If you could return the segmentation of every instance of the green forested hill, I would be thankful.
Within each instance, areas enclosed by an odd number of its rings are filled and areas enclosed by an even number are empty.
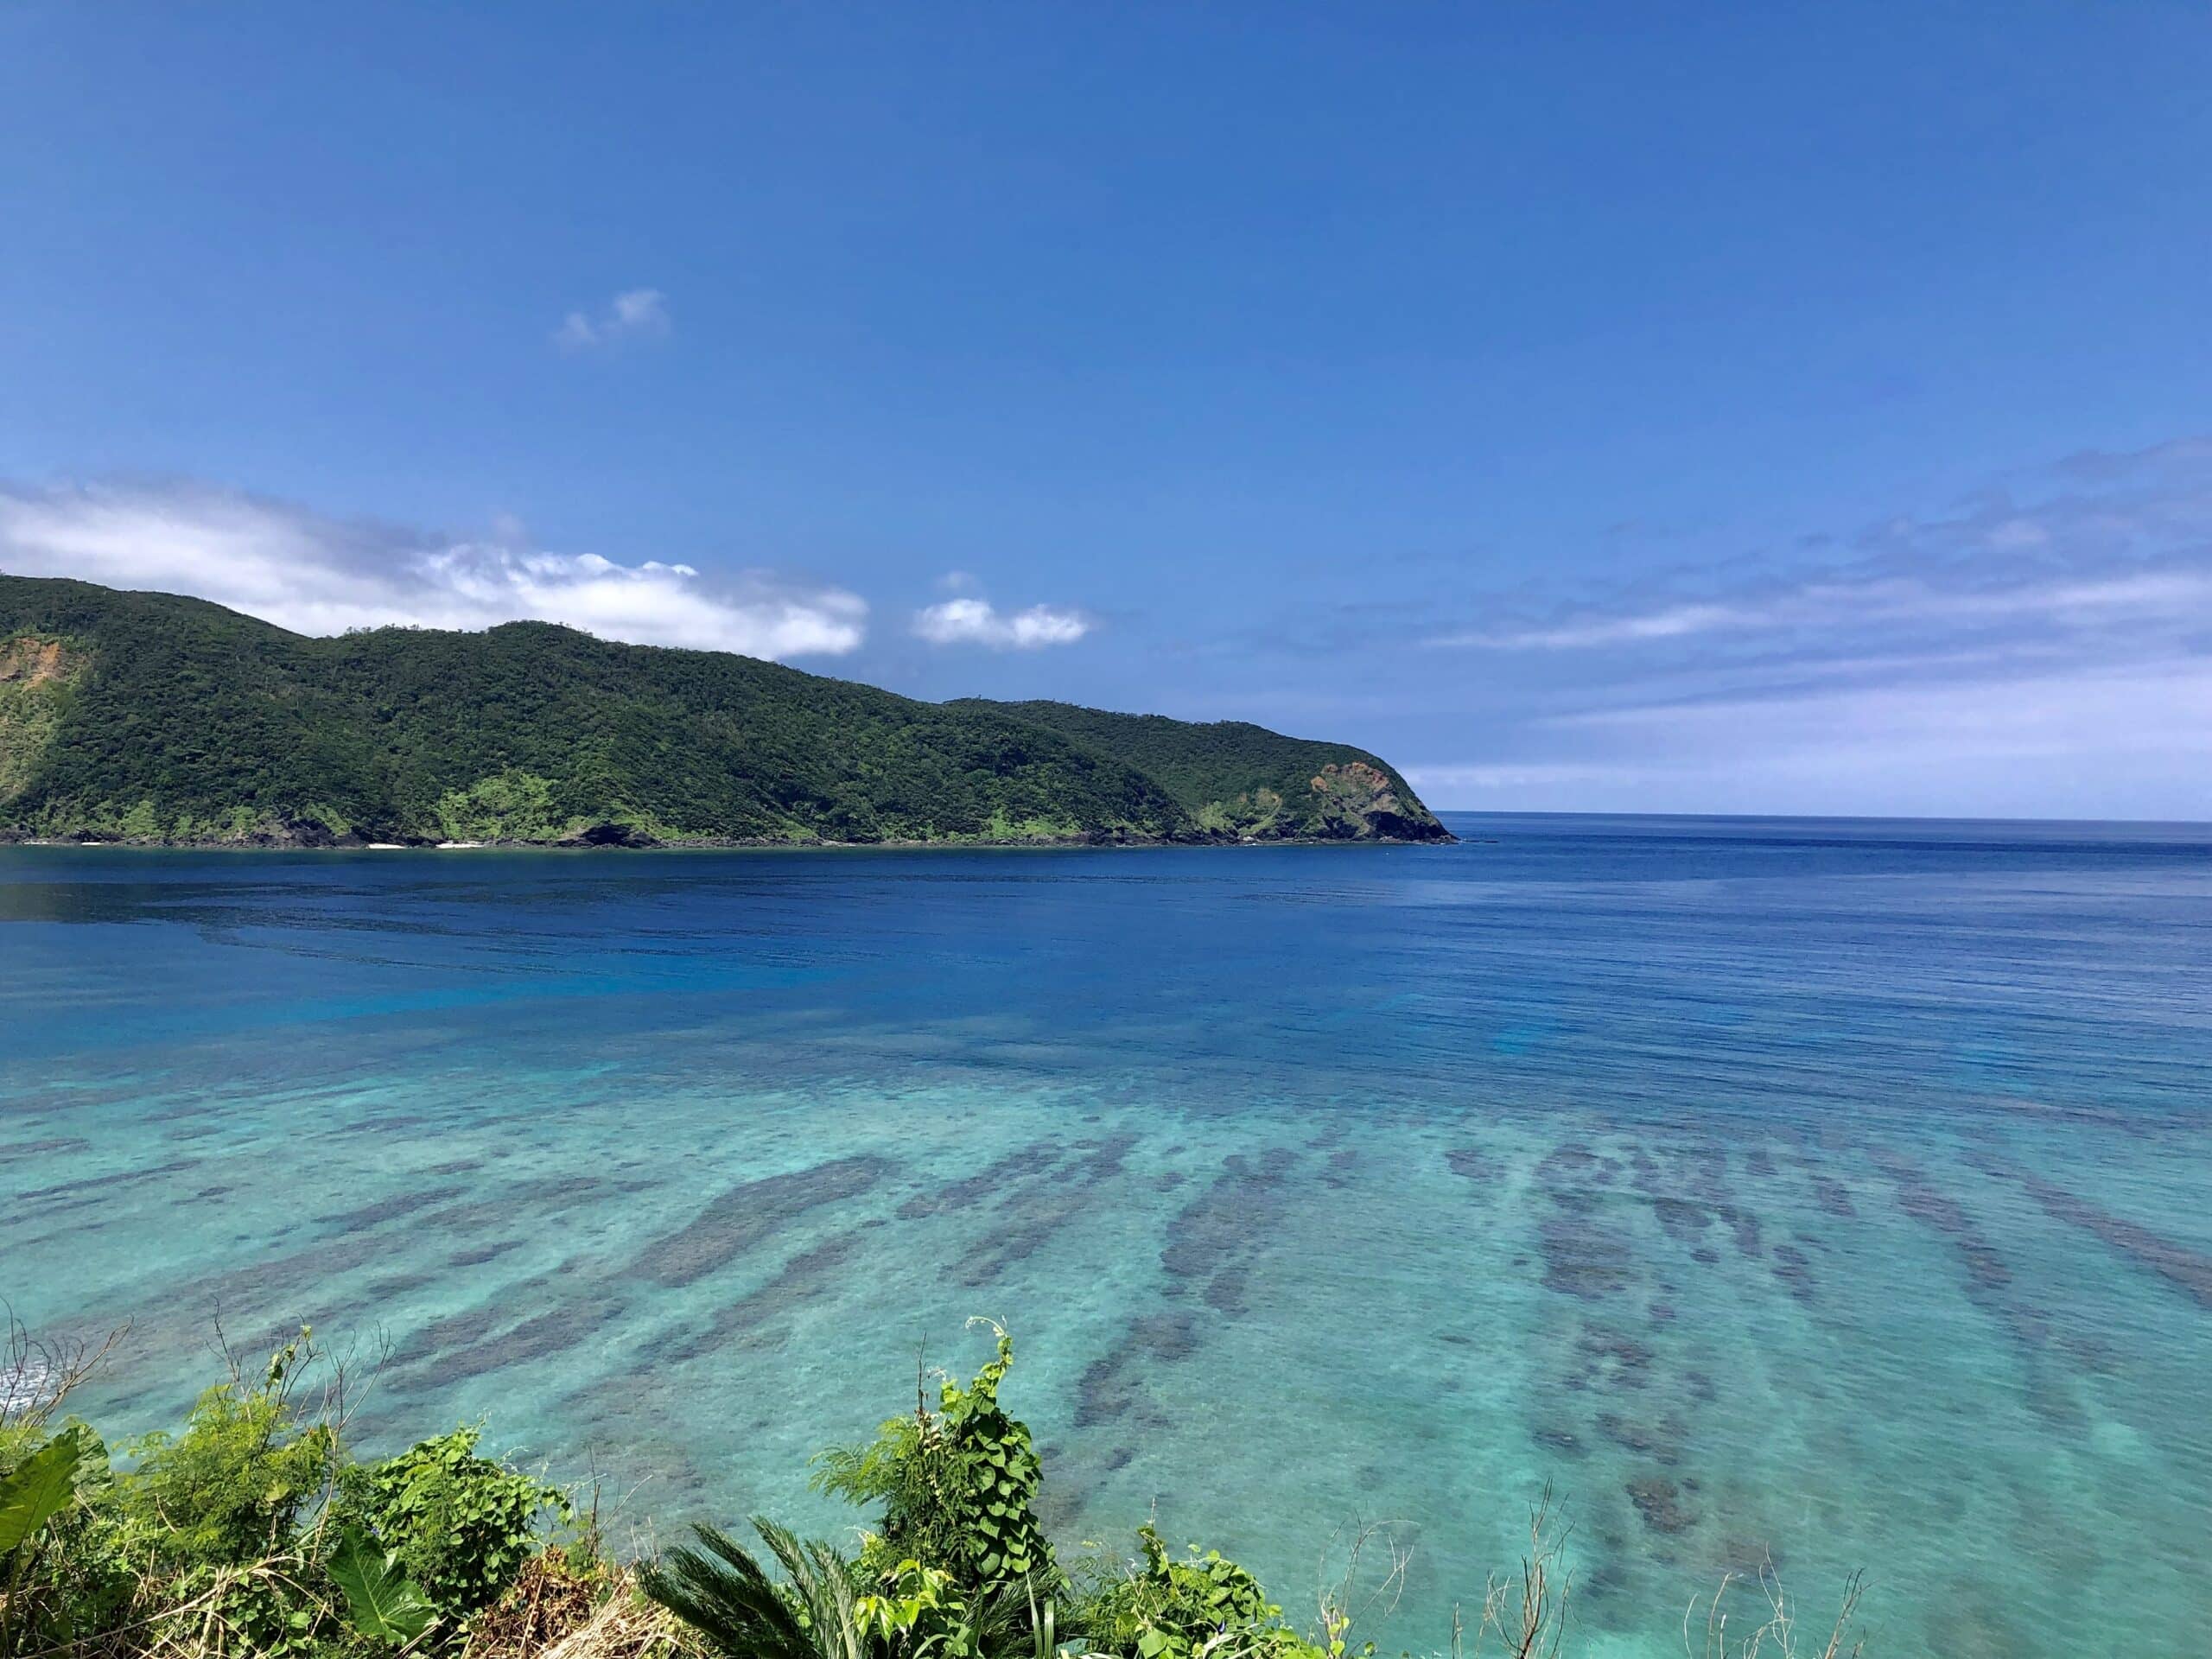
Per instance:
[[[1401,776],[1379,758],[1344,746],[1287,737],[1255,725],[1232,721],[1194,723],[1158,716],[1120,714],[1049,701],[1008,702],[964,699],[950,708],[997,712],[1059,733],[1100,753],[1110,753],[1154,779],[1205,828],[1252,837],[1331,837],[1377,835],[1419,840],[1440,836],[1442,828]]]
[[[1260,833],[1441,838],[1443,832],[1408,790],[1358,751],[1285,739],[1253,727],[1195,727],[1129,718],[1129,733],[1027,714],[1032,709],[1114,721],[1060,705],[932,704],[737,655],[615,645],[555,625],[517,622],[476,634],[390,628],[329,639],[302,637],[197,600],[0,575],[0,830],[23,835],[314,843],[338,840],[632,838],[769,841],[1208,839],[1249,828]],[[1306,791],[1296,811],[1243,824],[1204,806],[1291,783]],[[1181,750],[1157,728],[1198,734]]]

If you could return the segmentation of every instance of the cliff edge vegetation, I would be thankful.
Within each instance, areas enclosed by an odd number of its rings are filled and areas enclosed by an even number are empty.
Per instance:
[[[1119,757],[1158,783],[1205,833],[1248,839],[1433,839],[1441,827],[1402,777],[1379,758],[1338,745],[1293,738],[1245,722],[1192,723],[1160,716],[1120,714],[1049,701],[1002,702],[969,699],[949,707],[995,712],[1062,735],[1085,747]]]
[[[200,600],[0,575],[0,836],[188,844],[320,845],[467,841],[545,844],[1193,842],[1274,839],[1444,841],[1451,836],[1396,772],[1360,749],[1287,738],[1255,726],[1107,715],[1056,703],[928,702],[734,654],[613,644],[557,625],[521,622],[472,633],[391,627],[325,639],[298,635]]]
[[[617,1551],[595,1498],[483,1452],[479,1428],[465,1425],[378,1459],[356,1455],[349,1427],[363,1381],[319,1355],[305,1329],[257,1368],[233,1357],[228,1376],[202,1394],[181,1429],[111,1445],[65,1408],[99,1355],[36,1342],[11,1322],[0,1358],[0,1659],[1374,1659],[1370,1631],[1395,1608],[1411,1551],[1388,1527],[1315,1529],[1327,1548],[1309,1615],[1287,1613],[1248,1569],[1214,1549],[1173,1548],[1151,1518],[1109,1545],[1055,1546],[1038,1511],[1045,1472],[1027,1427],[1001,1402],[1014,1347],[995,1328],[995,1354],[967,1383],[949,1379],[862,1441],[818,1454],[812,1484],[860,1511],[851,1541],[805,1538],[760,1515],[735,1528],[701,1521],[685,1542]],[[1526,1552],[1514,1569],[1476,1584],[1423,1650],[1455,1658],[1554,1659],[1576,1652],[1565,1531],[1545,1501],[1533,1513]],[[1840,1617],[1802,1625],[1770,1569],[1739,1594],[1724,1580],[1681,1624],[1688,1653],[1707,1659],[1844,1659],[1859,1586],[1846,1585]]]

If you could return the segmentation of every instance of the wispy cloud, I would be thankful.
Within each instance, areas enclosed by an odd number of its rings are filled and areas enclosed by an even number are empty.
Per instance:
[[[2212,601],[2212,569],[2145,569],[2078,580],[2027,579],[1955,588],[1923,579],[1885,576],[1808,582],[1750,602],[1676,604],[1617,616],[1594,613],[1553,626],[1459,632],[1435,637],[1432,645],[1512,650],[1581,649],[1705,634],[1819,628],[1834,630],[1875,624],[1972,623],[2014,620],[2042,620],[2062,626],[2106,621],[2132,613],[2154,616],[2202,610]]]
[[[1670,639],[1723,627],[1755,625],[1756,614],[1735,607],[1713,604],[1682,604],[1664,607],[1644,613],[1612,616],[1592,614],[1587,620],[1570,621],[1550,626],[1500,630],[1470,630],[1435,636],[1425,643],[1438,647],[1478,647],[1504,650],[1579,648],[1647,639]]]
[[[915,613],[912,632],[933,645],[976,645],[995,649],[1033,650],[1077,642],[1093,630],[1094,623],[1085,613],[1071,608],[1039,604],[1018,611],[1002,612],[982,597],[960,597],[930,606]]]
[[[575,352],[609,346],[628,340],[663,338],[671,331],[672,322],[664,292],[653,288],[640,288],[619,293],[598,310],[575,309],[569,312],[553,335],[554,343],[564,351]]]
[[[111,586],[191,594],[301,632],[321,634],[394,623],[470,630],[522,618],[562,622],[614,640],[732,651],[767,658],[849,653],[863,642],[868,607],[855,594],[757,569],[711,579],[688,564],[651,561],[626,565],[593,553],[565,553],[535,547],[511,520],[479,540],[446,539],[394,526],[334,519],[293,505],[191,482],[34,489],[0,485],[0,568],[17,575],[70,576]]]
[[[1851,534],[1808,533],[1788,546],[1617,589],[1534,603],[1527,593],[1484,601],[1480,623],[1443,628],[1425,639],[1439,655],[1498,664],[1502,689],[1484,752],[1408,767],[1446,798],[1716,810],[2081,810],[2190,814],[2212,805],[2212,440],[2190,438],[2126,454],[2094,453],[2012,474],[1940,512],[1893,515]]]
[[[1679,572],[1673,592],[1637,588],[1554,604],[1548,614],[1500,618],[1429,636],[1431,647],[1509,651],[1577,651],[1753,633],[1801,632],[1809,649],[1845,639],[1853,629],[2012,623],[2082,629],[2212,609],[2212,440],[2186,439],[2126,454],[2079,454],[2036,473],[2017,474],[1940,515],[1891,517],[1846,539],[1819,533],[1800,540],[1817,558],[1756,556],[1720,571]]]
[[[1405,776],[1416,790],[1447,799],[1470,791],[1482,793],[1619,781],[1624,771],[1619,766],[1590,763],[1530,762],[1492,764],[1474,763],[1418,765],[1403,768]]]
[[[1738,750],[1749,738],[1785,735],[1836,754],[1853,750],[1986,760],[2096,752],[2212,753],[2212,658],[2184,658],[2133,664],[1965,677],[1940,683],[1849,686],[1783,699],[1764,696],[1715,697],[1593,710],[1546,718],[1546,726],[1634,732],[1664,731],[1678,747],[1688,741],[1713,753]]]

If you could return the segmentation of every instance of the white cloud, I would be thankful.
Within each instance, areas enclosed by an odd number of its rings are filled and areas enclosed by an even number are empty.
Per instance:
[[[193,594],[304,633],[325,634],[393,623],[472,630],[519,618],[556,621],[620,641],[730,651],[769,658],[851,652],[864,639],[867,605],[851,592],[755,570],[711,580],[690,565],[650,561],[627,566],[590,553],[559,553],[531,546],[511,520],[482,541],[450,541],[383,525],[336,521],[293,505],[194,484],[105,486],[33,491],[0,484],[0,568],[16,575],[69,576],[114,587]]]
[[[595,314],[579,309],[569,311],[552,339],[563,350],[577,351],[613,345],[626,339],[664,337],[672,327],[664,294],[657,289],[641,288],[619,293]]]
[[[934,645],[972,644],[999,649],[1029,650],[1073,643],[1084,638],[1094,627],[1090,619],[1079,611],[1039,604],[1017,612],[1001,613],[986,599],[963,596],[925,607],[915,614],[912,626],[915,635]]]

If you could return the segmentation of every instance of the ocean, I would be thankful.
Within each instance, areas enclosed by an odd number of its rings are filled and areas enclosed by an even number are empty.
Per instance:
[[[1530,1505],[1550,1491],[1574,1571],[1573,1652],[1675,1656],[1690,1599],[1770,1568],[1817,1624],[1858,1571],[1871,1654],[2196,1653],[2212,1630],[2212,826],[1452,816],[1461,845],[1084,851],[242,854],[0,849],[0,1294],[34,1329],[130,1332],[81,1407],[112,1436],[173,1424],[219,1368],[214,1332],[250,1349],[303,1320],[355,1360],[358,1439],[372,1450],[480,1418],[489,1446],[597,1488],[619,1535],[764,1510],[826,1532],[857,1518],[805,1490],[808,1454],[911,1407],[918,1370],[972,1372],[1000,1320],[1017,1343],[1007,1402],[1034,1428],[1062,1554],[1131,1552],[1139,1522],[1243,1559],[1301,1620],[1354,1524],[1384,1522],[1412,1552],[1400,1599],[1366,1629],[1390,1651],[1444,1649],[1452,1611],[1519,1560]]]

